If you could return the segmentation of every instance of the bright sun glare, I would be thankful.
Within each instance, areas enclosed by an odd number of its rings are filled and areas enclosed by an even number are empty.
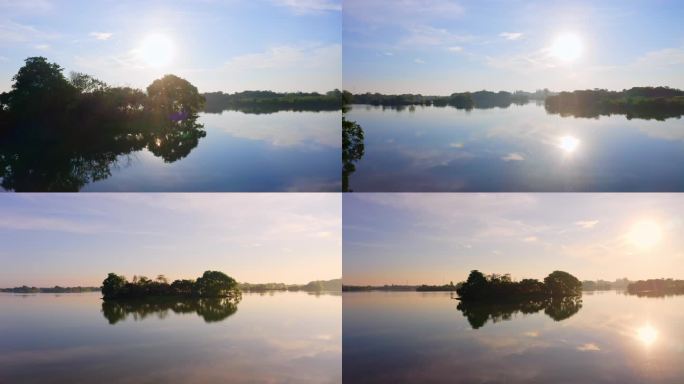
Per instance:
[[[627,236],[630,242],[637,247],[641,249],[650,249],[657,245],[662,240],[662,231],[660,227],[656,222],[648,220],[644,220],[634,223]]]
[[[559,140],[558,146],[564,151],[568,153],[571,153],[575,151],[578,147],[580,143],[579,139],[576,138],[572,136],[567,135],[562,137]]]
[[[583,45],[581,39],[575,34],[568,33],[558,36],[550,47],[550,55],[564,62],[571,62],[580,58],[583,52]]]
[[[155,68],[165,67],[171,63],[175,57],[175,46],[172,40],[167,36],[160,34],[152,34],[147,36],[143,39],[139,48],[139,58],[148,66]]]
[[[637,333],[636,335],[638,340],[642,342],[644,345],[649,346],[653,344],[657,340],[658,334],[657,330],[650,325],[645,325],[637,329]]]

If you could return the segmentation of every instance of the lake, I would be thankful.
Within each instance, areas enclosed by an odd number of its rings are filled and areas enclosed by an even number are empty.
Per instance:
[[[143,141],[109,140],[102,138],[102,143],[82,142],[77,139],[68,139],[42,144],[0,145],[0,178],[4,189],[20,191],[101,191],[214,192],[341,191],[340,150],[340,111],[302,112],[283,111],[267,114],[249,114],[237,111],[225,111],[220,114],[201,113],[196,123],[202,127],[167,136],[154,136]]]
[[[684,296],[661,298],[642,298],[609,291],[583,294],[581,308],[529,309],[516,312],[503,307],[474,312],[457,310],[458,301],[450,299],[451,293],[385,292],[343,293],[343,372],[345,383],[393,383],[397,382],[444,383],[678,383],[684,382]]]
[[[244,383],[268,382],[313,383],[341,383],[341,297],[340,293],[315,295],[302,292],[284,292],[263,294],[245,293],[237,307],[204,301],[196,305],[175,305],[175,311],[164,305],[112,305],[103,307],[100,293],[66,294],[39,294],[25,295],[0,293],[0,383],[100,383],[219,382]]]
[[[384,192],[457,191],[496,192],[519,191],[535,192],[584,191],[684,191],[684,121],[680,118],[671,118],[664,121],[637,119],[628,120],[624,115],[602,116],[598,119],[567,117],[547,113],[543,105],[529,103],[502,108],[462,110],[451,107],[416,106],[401,109],[354,105],[348,113],[348,119],[359,123],[365,132],[365,155],[356,164],[356,170],[350,177],[350,188],[354,191]]]

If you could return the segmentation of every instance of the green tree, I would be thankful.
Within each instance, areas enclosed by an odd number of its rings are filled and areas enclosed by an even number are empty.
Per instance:
[[[581,295],[582,285],[581,281],[574,276],[564,271],[554,271],[546,277],[544,279],[545,286],[550,295],[555,296],[566,296]]]
[[[155,80],[151,85],[147,87],[148,101],[150,106],[154,109],[158,110],[167,115],[180,114],[186,114],[193,115],[202,110],[206,99],[198,92],[198,89],[186,80],[174,75],[166,75],[161,79]]]
[[[25,60],[25,64],[12,79],[14,81],[11,91],[0,96],[0,100],[3,110],[8,110],[16,116],[25,117],[41,117],[42,113],[60,110],[78,94],[77,90],[63,75],[63,68],[57,64],[48,62],[45,57],[30,57]]]
[[[112,298],[117,296],[121,291],[127,283],[125,276],[120,276],[114,273],[109,273],[106,279],[102,283],[101,291],[105,299],[106,298]]]
[[[202,297],[232,297],[240,294],[240,290],[237,281],[231,277],[219,271],[205,271],[202,277],[198,278],[194,286],[195,293]]]

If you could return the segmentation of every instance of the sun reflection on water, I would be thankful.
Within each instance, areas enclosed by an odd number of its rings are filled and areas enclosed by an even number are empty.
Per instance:
[[[636,336],[639,341],[647,347],[653,345],[656,341],[658,337],[658,331],[651,325],[648,324],[641,327],[637,328],[636,332]]]
[[[580,140],[575,137],[568,135],[561,137],[559,139],[558,145],[564,152],[569,153],[573,153],[578,147],[580,143]]]

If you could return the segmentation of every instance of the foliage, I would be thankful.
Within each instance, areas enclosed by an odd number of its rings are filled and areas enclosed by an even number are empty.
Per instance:
[[[426,284],[421,285],[416,288],[416,291],[421,292],[437,292],[441,291],[450,292],[455,292],[459,286],[460,285],[455,285],[453,284],[455,283],[451,282],[449,284],[439,285],[424,285]]]
[[[545,102],[546,110],[550,113],[556,113],[562,116],[569,116],[593,118],[597,118],[602,115],[623,114],[629,119],[635,118],[663,120],[674,117],[678,118],[684,115],[684,91],[667,87],[635,87],[621,91],[609,91],[604,89],[584,90],[578,90],[571,92],[562,92],[557,95],[548,97]]]
[[[562,271],[555,271],[544,278],[544,285],[546,290],[550,295],[559,297],[566,296],[581,295],[581,283],[577,278],[566,272]]]
[[[124,276],[109,273],[107,278],[103,282],[101,290],[105,300],[112,299],[122,299],[141,298],[153,296],[172,296],[234,299],[240,301],[241,293],[238,283],[231,277],[219,271],[205,271],[203,275],[195,281],[191,280],[176,280],[170,285],[162,275],[154,281],[144,276],[134,276],[133,281],[129,283]]]
[[[147,87],[148,103],[155,110],[159,111],[173,120],[178,120],[182,117],[185,118],[189,115],[194,115],[201,111],[204,107],[205,101],[205,97],[200,95],[196,87],[186,80],[174,75],[166,75],[161,79],[155,80],[152,84]]]
[[[100,287],[83,287],[79,286],[73,287],[67,287],[55,286],[51,288],[47,288],[31,287],[24,285],[25,286],[10,288],[4,288],[0,289],[0,292],[13,293],[71,293],[94,292],[102,290]]]
[[[168,163],[186,157],[206,135],[202,125],[197,123],[196,112],[202,108],[202,98],[195,87],[183,79],[170,75],[156,81],[149,87],[150,93],[128,87],[113,87],[86,74],[72,73],[69,81],[64,77],[62,68],[42,57],[28,58],[15,77],[12,91],[0,95],[0,177],[4,190],[27,191],[77,191],[87,183],[108,178],[111,174],[110,169],[132,152],[147,148],[155,155],[161,157]]]
[[[364,137],[364,132],[362,127],[357,122],[346,120],[346,110],[343,109],[342,124],[342,188],[345,193],[351,191],[349,187],[349,177],[356,169],[355,163],[359,161],[363,157],[365,152]]]
[[[457,291],[461,300],[488,301],[514,301],[522,299],[575,296],[581,295],[581,283],[578,279],[566,272],[555,271],[546,277],[543,282],[533,279],[524,279],[519,282],[512,281],[509,274],[501,275],[494,274],[486,276],[479,271],[472,270],[466,281],[460,284]]]
[[[513,104],[523,104],[528,102],[533,94],[518,91],[514,93],[504,91],[496,92],[484,91],[455,93],[448,96],[427,96],[416,94],[387,95],[376,93],[369,93],[353,95],[348,95],[349,103],[363,104],[367,104],[379,106],[391,106],[396,107],[416,105],[430,105],[440,107],[451,106],[459,109],[486,108],[491,108],[498,107],[505,108]]]
[[[325,291],[334,292],[339,292],[342,288],[341,279],[333,279],[331,280],[316,280],[303,285],[278,283],[268,283],[256,284],[244,283],[240,284],[240,288],[244,291],[260,292],[267,291],[296,291],[319,292]]]
[[[294,93],[279,93],[271,91],[247,91],[228,94],[221,92],[205,93],[206,102],[205,111],[212,113],[220,113],[225,110],[238,110],[248,113],[272,113],[282,110],[305,111],[336,110],[340,109],[342,101],[342,92],[336,89],[323,94],[315,92],[311,93],[298,92]]]
[[[641,280],[630,283],[627,287],[627,293],[642,296],[647,296],[660,297],[668,295],[679,295],[684,294],[684,280],[666,279],[651,279],[647,280]]]

